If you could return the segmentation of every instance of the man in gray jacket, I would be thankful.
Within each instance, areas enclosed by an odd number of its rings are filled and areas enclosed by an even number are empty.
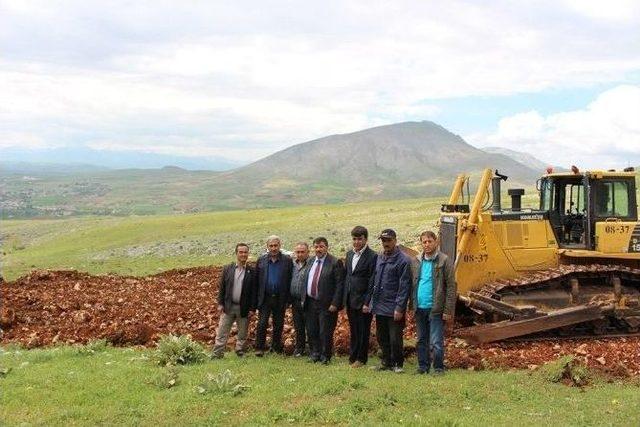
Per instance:
[[[430,369],[432,360],[435,375],[444,373],[444,324],[447,323],[447,329],[452,329],[456,300],[456,290],[455,275],[453,264],[446,254],[439,251],[437,235],[431,231],[425,231],[419,236],[423,251],[416,259],[414,265],[415,270],[412,297],[417,333],[418,374],[428,373]]]
[[[309,263],[309,245],[305,242],[298,242],[294,249],[295,258],[293,264],[291,277],[290,294],[290,301],[295,332],[295,342],[294,357],[300,357],[304,354],[306,342],[306,337],[304,313],[303,300],[303,295],[306,291],[306,283],[302,281]]]

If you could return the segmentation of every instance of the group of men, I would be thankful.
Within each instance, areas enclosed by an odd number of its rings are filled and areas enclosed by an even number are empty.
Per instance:
[[[255,343],[255,356],[262,357],[267,349],[265,342],[270,318],[272,323],[271,352],[283,353],[282,335],[286,309],[291,306],[295,333],[294,356],[300,357],[307,353],[311,362],[329,364],[333,353],[333,337],[340,309],[346,309],[350,330],[349,364],[355,368],[367,365],[371,325],[375,315],[376,335],[381,352],[381,363],[373,369],[403,372],[404,361],[403,340],[407,309],[413,309],[417,330],[418,374],[428,373],[433,364],[434,373],[444,373],[444,327],[452,327],[456,298],[456,287],[452,262],[445,254],[439,251],[437,235],[430,230],[420,234],[422,252],[412,259],[399,248],[395,231],[387,228],[379,234],[383,250],[378,254],[368,246],[368,229],[358,225],[351,231],[352,249],[347,252],[344,262],[329,253],[327,238],[318,237],[313,240],[313,257],[308,242],[300,242],[295,245],[293,258],[281,252],[281,238],[271,235],[267,240],[267,253],[259,257],[255,267],[248,264],[249,246],[239,242],[235,249],[236,261],[224,267],[219,286],[218,307],[221,313],[212,356],[222,358],[233,322],[237,324],[236,355],[244,356],[247,346],[249,318],[257,309],[258,315]]]

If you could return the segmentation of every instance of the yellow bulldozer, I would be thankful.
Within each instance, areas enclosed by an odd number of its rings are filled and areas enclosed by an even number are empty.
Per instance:
[[[539,204],[537,208],[522,208],[523,189],[508,189],[512,206],[504,208],[501,202],[501,183],[508,178],[488,169],[484,171],[472,203],[465,203],[465,182],[468,188],[469,176],[458,176],[447,204],[442,205],[439,228],[441,250],[454,259],[458,293],[457,321],[464,326],[457,330],[457,335],[475,344],[525,336],[570,336],[635,334],[640,328],[640,234],[636,198],[636,175],[633,167],[620,171],[580,171],[574,166],[571,171],[556,173],[551,169],[537,181]]]

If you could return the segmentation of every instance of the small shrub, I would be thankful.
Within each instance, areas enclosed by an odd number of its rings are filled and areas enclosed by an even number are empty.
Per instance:
[[[179,381],[179,371],[177,367],[172,365],[168,365],[157,375],[148,380],[148,383],[152,384],[161,389],[168,389],[178,385]]]
[[[571,386],[582,387],[591,383],[592,376],[588,368],[581,363],[581,362],[570,355],[567,355],[553,362],[547,364],[542,367],[540,371],[542,375],[546,380],[557,383],[559,382]]]
[[[232,396],[238,396],[247,391],[250,387],[240,382],[239,378],[228,369],[215,375],[209,373],[203,382],[196,387],[196,391],[200,394],[228,394]]]
[[[97,340],[93,340],[82,346],[78,346],[76,350],[76,355],[86,356],[93,355],[100,352],[104,352],[110,345],[106,339],[101,339]]]
[[[2,378],[8,375],[8,374],[11,370],[12,369],[7,367],[1,366],[0,367],[0,378]]]
[[[178,336],[170,334],[161,336],[158,342],[154,357],[155,362],[161,366],[172,365],[183,365],[196,363],[200,363],[206,360],[207,355],[203,347],[189,336],[183,335]]]

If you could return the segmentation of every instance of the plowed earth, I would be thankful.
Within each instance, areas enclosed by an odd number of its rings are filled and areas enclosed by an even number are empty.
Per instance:
[[[212,346],[219,317],[215,301],[221,267],[202,267],[168,271],[157,275],[144,277],[126,277],[114,275],[94,276],[74,271],[36,271],[13,282],[0,282],[0,344],[19,343],[30,348],[61,343],[85,343],[91,340],[104,338],[116,345],[152,345],[160,334],[190,334],[194,339]],[[447,339],[447,363],[449,367],[472,369],[499,368],[533,369],[545,363],[565,355],[572,355],[589,366],[618,377],[640,376],[640,337],[610,339],[550,340],[527,342],[507,342],[473,347],[456,338]],[[336,352],[343,354],[348,351],[349,331],[345,313],[341,312],[335,336]],[[285,327],[285,346],[288,352],[293,348],[293,334],[291,314],[288,309]],[[405,333],[409,353],[415,340],[415,327],[410,316]],[[256,320],[254,315],[250,328],[252,338]],[[372,349],[376,348],[375,337],[372,333]],[[236,338],[232,334],[230,346]]]

